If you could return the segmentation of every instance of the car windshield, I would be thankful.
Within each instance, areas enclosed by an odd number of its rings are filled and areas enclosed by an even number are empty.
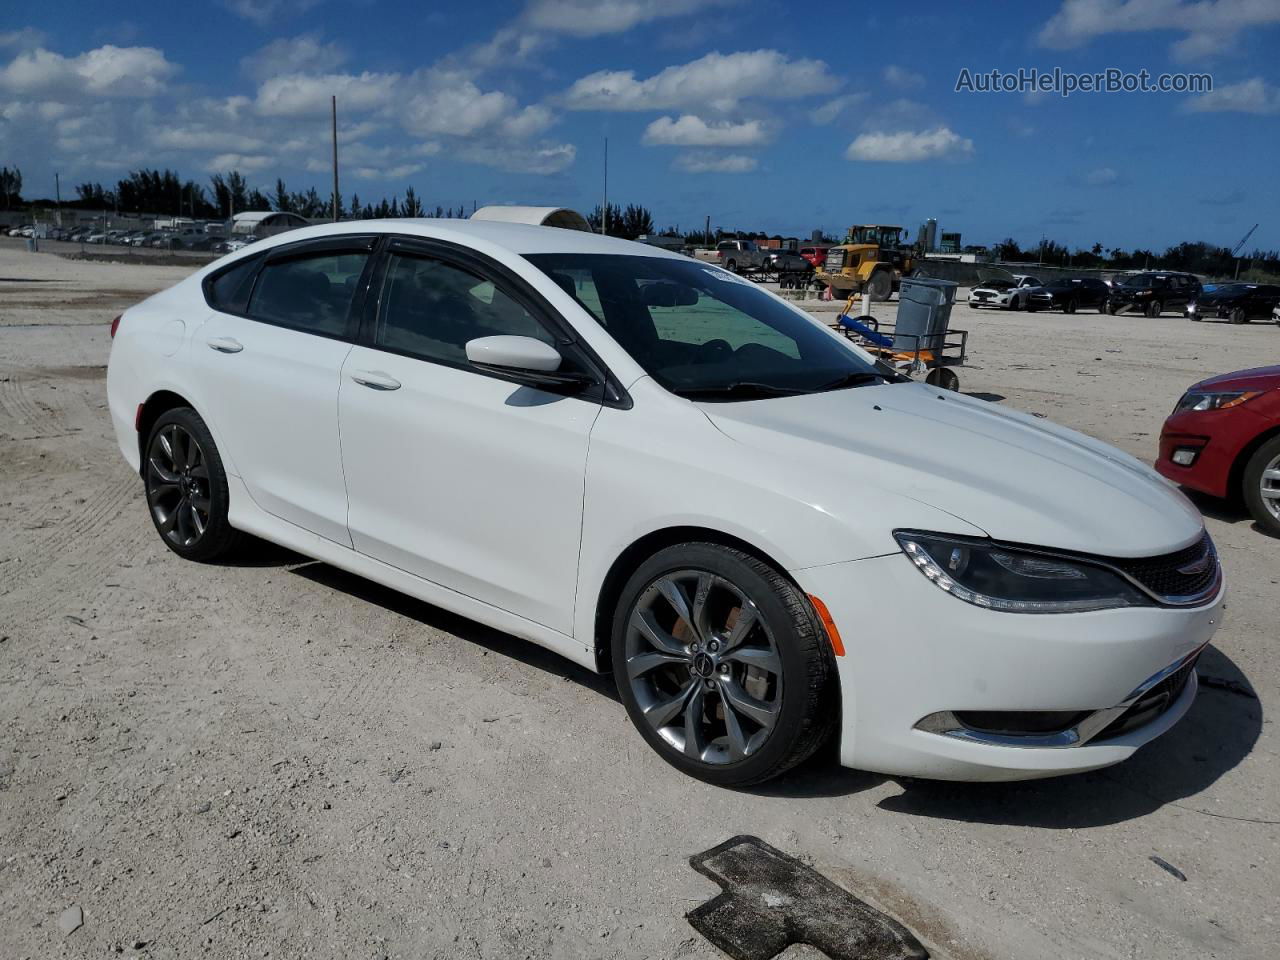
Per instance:
[[[1122,286],[1131,287],[1146,287],[1151,285],[1154,279],[1154,275],[1148,274],[1139,274],[1125,278],[1121,283]]]
[[[1212,292],[1216,294],[1238,295],[1249,291],[1256,288],[1254,286],[1238,283],[1218,284]]]
[[[623,255],[539,254],[527,258],[577,301],[661,385],[672,392],[698,400],[744,400],[830,390],[903,379],[884,366],[864,358],[802,314],[731,273],[692,260]]]

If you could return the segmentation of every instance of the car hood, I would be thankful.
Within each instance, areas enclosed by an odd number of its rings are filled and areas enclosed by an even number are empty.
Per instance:
[[[1269,366],[1238,371],[1217,376],[1196,383],[1191,389],[1197,391],[1205,392],[1213,390],[1254,390],[1263,391],[1280,388],[1280,366]]]
[[[1136,459],[1108,445],[1068,429],[987,402],[913,383],[873,386],[752,402],[700,405],[712,422],[729,437],[824,478],[868,511],[898,495],[922,502],[972,524],[997,539],[1117,557],[1155,556],[1180,549],[1202,535],[1202,516],[1173,485]]]

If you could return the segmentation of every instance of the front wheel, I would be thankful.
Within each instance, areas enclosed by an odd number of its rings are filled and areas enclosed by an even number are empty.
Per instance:
[[[892,279],[887,271],[881,270],[873,274],[867,282],[864,294],[873,302],[887,301],[892,293]]]
[[[834,696],[835,674],[825,635],[806,596],[791,581],[769,565],[743,551],[713,543],[687,543],[663,549],[641,565],[625,585],[614,614],[611,639],[613,670],[627,713],[643,737],[664,760],[691,776],[721,786],[744,786],[772,779],[811,756],[832,732],[838,711]]]
[[[1104,308],[1107,315],[1115,316],[1116,312],[1116,306],[1110,302],[1107,302]]]
[[[1146,311],[1146,316],[1149,318],[1156,318],[1160,317],[1163,311],[1163,306],[1159,301],[1154,301],[1147,306]]]
[[[1064,305],[1064,313],[1069,314],[1074,314],[1077,309],[1077,302],[1073,297],[1072,299],[1068,299]]]
[[[146,498],[152,520],[165,545],[186,559],[208,563],[226,557],[239,547],[243,535],[231,526],[228,519],[229,493],[226,475],[212,435],[202,418],[191,408],[183,407],[166,411],[156,420],[149,435],[143,469]]]
[[[1232,309],[1229,315],[1230,322],[1235,325],[1244,325],[1247,321],[1247,317],[1244,309],[1238,307],[1233,309]]]
[[[1250,514],[1262,530],[1273,536],[1280,537],[1280,435],[1264,443],[1250,458],[1243,473],[1243,497]]]
[[[728,270],[735,273],[737,272],[737,267],[736,260],[732,259],[727,260],[725,265]]]

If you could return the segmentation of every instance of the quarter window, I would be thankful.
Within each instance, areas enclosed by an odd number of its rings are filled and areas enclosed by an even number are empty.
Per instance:
[[[375,346],[422,358],[459,366],[466,364],[465,345],[472,339],[497,335],[527,336],[554,345],[554,338],[529,312],[493,282],[445,261],[397,253],[391,257],[383,287],[381,307],[374,335]]]
[[[266,263],[254,287],[248,313],[253,319],[327,336],[341,336],[347,333],[349,310],[368,257],[364,252],[327,251]]]
[[[245,312],[252,287],[254,277],[262,259],[261,255],[244,258],[221,272],[208,282],[206,289],[208,303],[214,308],[224,312],[239,313]]]

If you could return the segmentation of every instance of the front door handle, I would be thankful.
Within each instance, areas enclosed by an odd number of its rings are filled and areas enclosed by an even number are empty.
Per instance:
[[[401,388],[401,382],[381,371],[367,371],[361,370],[353,372],[351,378],[356,383],[379,391],[391,391]]]
[[[228,354],[237,353],[243,350],[243,345],[234,338],[224,337],[219,338],[212,338],[207,341],[208,346],[212,349],[219,352]]]

